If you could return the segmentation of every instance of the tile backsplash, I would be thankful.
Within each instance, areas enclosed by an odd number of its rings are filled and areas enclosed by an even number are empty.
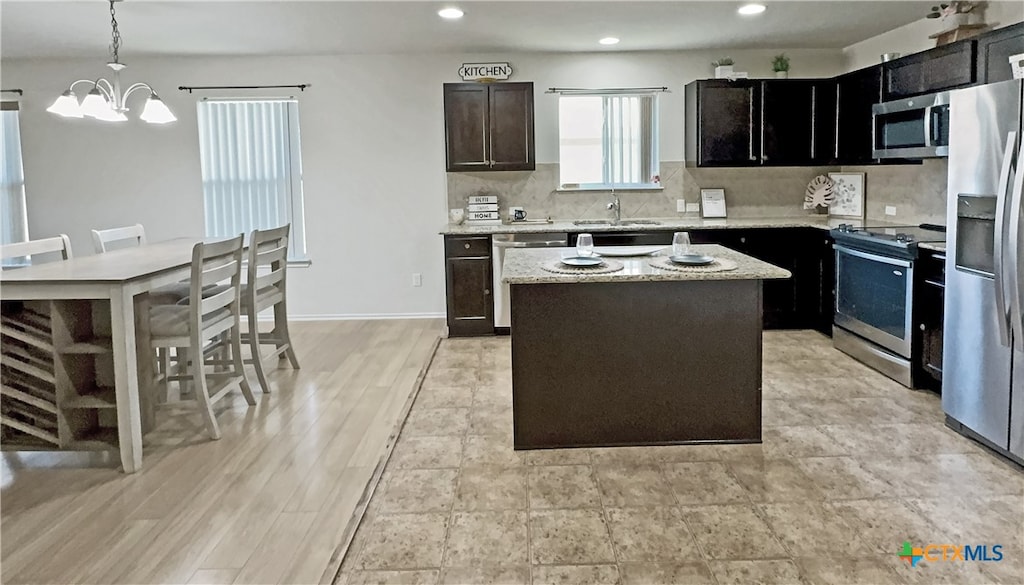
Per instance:
[[[623,218],[699,217],[699,212],[677,213],[677,200],[682,199],[689,203],[699,203],[701,188],[725,188],[729,217],[739,218],[800,216],[816,213],[802,208],[806,186],[817,175],[838,171],[841,167],[701,168],[688,168],[680,161],[662,161],[660,170],[663,189],[656,191],[619,191]],[[559,192],[558,164],[538,164],[535,171],[521,171],[466,173],[447,173],[448,208],[464,208],[468,197],[474,195],[497,195],[504,220],[509,206],[522,206],[530,219],[554,218],[563,220],[608,218],[612,213],[605,208],[610,199],[607,191]],[[915,165],[843,167],[844,171],[865,173],[867,220],[908,223],[944,223],[946,172],[946,160],[938,159]],[[896,206],[897,216],[884,216],[885,206]]]

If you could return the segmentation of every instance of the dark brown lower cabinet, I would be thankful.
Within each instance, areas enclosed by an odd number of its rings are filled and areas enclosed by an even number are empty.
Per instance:
[[[446,258],[447,320],[450,337],[489,335],[494,334],[494,307],[492,290],[493,280],[490,236],[447,236],[445,240]]]
[[[915,352],[913,374],[915,387],[940,390],[942,378],[943,328],[944,310],[944,278],[945,254],[922,250],[917,265],[913,308],[917,330],[919,352]]]

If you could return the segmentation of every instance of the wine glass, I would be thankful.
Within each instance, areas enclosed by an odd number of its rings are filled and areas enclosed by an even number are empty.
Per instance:
[[[674,256],[682,256],[691,254],[690,247],[690,241],[688,232],[676,232],[673,237],[672,251]]]
[[[593,236],[588,233],[582,233],[578,235],[576,246],[576,252],[577,256],[586,257],[594,256],[594,249]]]

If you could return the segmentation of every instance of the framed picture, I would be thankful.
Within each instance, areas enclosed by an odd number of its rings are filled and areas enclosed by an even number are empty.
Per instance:
[[[865,173],[834,172],[836,173],[828,173],[829,178],[834,182],[833,190],[834,201],[829,205],[829,215],[835,217],[863,219],[865,212]]]
[[[701,205],[702,217],[707,218],[726,218],[726,206],[724,189],[701,189]]]

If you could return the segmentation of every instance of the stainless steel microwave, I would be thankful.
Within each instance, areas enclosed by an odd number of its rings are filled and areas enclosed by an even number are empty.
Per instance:
[[[948,156],[950,117],[948,92],[919,96],[873,105],[873,157],[882,159],[889,158],[935,158]]]

